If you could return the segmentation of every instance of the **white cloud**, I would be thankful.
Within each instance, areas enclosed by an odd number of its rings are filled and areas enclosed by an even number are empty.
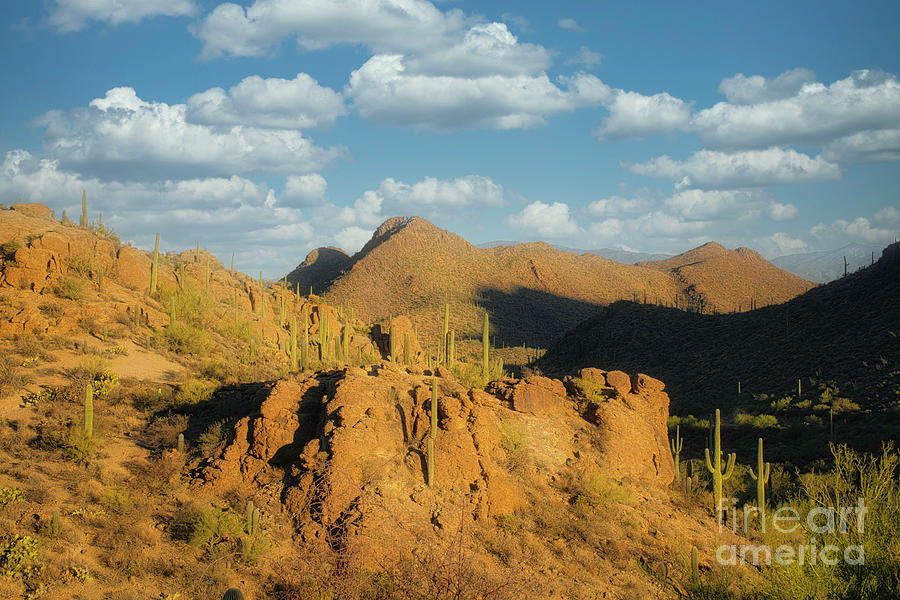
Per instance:
[[[364,228],[356,226],[350,226],[342,229],[335,235],[335,239],[339,248],[352,255],[357,252],[371,239],[373,232],[371,228]]]
[[[138,22],[146,18],[157,16],[190,16],[198,12],[193,0],[54,0],[54,6],[48,20],[51,27],[61,32],[69,32],[82,29],[91,20],[105,22],[115,25]]]
[[[593,133],[601,140],[617,140],[633,138],[643,138],[651,135],[670,133],[684,129],[690,120],[691,105],[664,92],[648,96],[616,89],[612,102],[605,103],[610,114]]]
[[[194,95],[188,99],[186,117],[189,122],[210,125],[238,125],[280,129],[302,129],[332,126],[338,116],[346,114],[343,99],[340,93],[319,85],[315,79],[304,73],[300,73],[292,80],[277,78],[264,79],[256,75],[245,78],[226,92],[219,86]]]
[[[341,209],[337,216],[336,220],[340,223],[350,225],[365,225],[371,227],[377,226],[385,220],[385,216],[381,214],[382,205],[384,200],[380,194],[372,190],[368,190],[359,198],[354,202],[353,206],[347,206]]]
[[[691,128],[697,132],[706,146],[718,148],[755,148],[789,144],[821,144],[861,132],[894,129],[900,126],[900,83],[894,75],[872,70],[860,70],[852,73],[850,77],[835,82],[828,86],[820,83],[806,83],[791,97],[745,105],[724,102],[698,112],[692,119]]]
[[[422,181],[411,185],[389,178],[382,181],[379,187],[378,192],[390,206],[399,207],[442,206],[456,209],[469,206],[500,206],[504,204],[503,187],[487,177],[476,175],[472,175],[449,180],[440,180],[428,176]]]
[[[286,181],[282,204],[297,206],[307,206],[318,205],[325,201],[325,195],[327,188],[327,182],[324,177],[319,174],[311,174],[307,175],[289,175],[286,179]]]
[[[877,224],[888,227],[900,228],[900,210],[892,206],[886,206],[875,213],[874,220]]]
[[[522,129],[544,124],[546,115],[598,103],[609,88],[594,76],[581,73],[564,81],[569,86],[564,90],[552,84],[546,74],[505,76],[493,75],[470,78],[408,74],[404,57],[400,55],[376,55],[352,73],[345,93],[353,99],[354,105],[363,117],[384,124],[442,130],[469,128]]]
[[[747,77],[741,73],[729,78],[723,79],[718,90],[725,95],[729,102],[736,104],[755,104],[788,98],[798,93],[804,85],[815,81],[815,76],[811,70],[803,68],[797,68],[784,72],[774,78],[768,79],[758,75]]]
[[[581,32],[585,30],[580,26],[575,19],[569,18],[562,18],[558,20],[558,26],[564,29],[567,29],[572,31]]]
[[[769,216],[775,215],[783,217],[791,213],[791,209],[784,205],[779,205],[783,208],[770,208],[773,201],[770,195],[765,192],[757,190],[710,190],[688,189],[679,191],[664,200],[663,205],[667,212],[692,220],[755,219],[765,213]]]
[[[841,173],[838,165],[829,162],[820,156],[813,158],[794,150],[774,147],[769,149],[728,153],[706,150],[698,151],[684,161],[676,161],[665,155],[644,163],[625,165],[632,172],[648,176],[676,180],[679,188],[728,189],[781,185],[840,179]]]
[[[597,65],[601,63],[603,59],[603,55],[599,53],[591,51],[587,46],[581,46],[577,54],[564,62],[568,65],[573,64],[582,65],[589,68]]]
[[[653,201],[647,198],[627,198],[619,196],[611,196],[611,197],[591,202],[587,205],[587,211],[593,217],[615,217],[640,213],[648,210],[653,206]]]
[[[412,74],[443,75],[465,77],[474,77],[494,75],[504,75],[508,76],[537,73],[549,67],[551,63],[549,53],[542,46],[531,44],[523,44],[510,32],[505,24],[493,22],[474,26],[468,30],[462,40],[457,43],[410,56],[403,61],[407,71]]]
[[[536,200],[524,208],[521,212],[511,215],[508,219],[509,225],[526,235],[535,235],[545,238],[554,239],[565,238],[580,234],[581,230],[571,218],[568,205],[560,202],[555,202],[550,205]]]
[[[863,163],[893,161],[900,160],[900,128],[860,132],[830,142],[823,147],[823,155],[830,160],[838,161],[844,163]]]
[[[131,87],[109,89],[105,97],[92,101],[89,107],[66,112],[51,111],[37,122],[47,127],[44,138],[45,150],[66,169],[75,168],[80,172],[109,179],[175,179],[255,173],[280,174],[317,171],[344,152],[340,149],[319,148],[297,130],[269,129],[239,126],[217,128],[189,123],[186,118],[186,105],[142,101]]]
[[[299,46],[307,51],[342,43],[365,45],[377,52],[408,52],[438,46],[450,36],[459,32],[463,27],[465,19],[460,11],[453,10],[443,13],[428,1],[420,0],[257,0],[247,8],[231,3],[219,4],[194,31],[203,42],[203,57],[212,58],[222,55],[245,56],[263,56],[279,45],[285,37],[296,37]]]
[[[753,245],[763,256],[774,257],[806,252],[810,245],[805,241],[799,238],[793,237],[784,232],[777,232],[760,239],[754,240]]]
[[[852,220],[839,219],[829,224],[820,223],[810,229],[810,235],[820,240],[825,241],[835,247],[839,245],[838,240],[849,241],[860,241],[875,244],[890,244],[898,234],[898,228],[874,223],[867,218],[859,216]]]

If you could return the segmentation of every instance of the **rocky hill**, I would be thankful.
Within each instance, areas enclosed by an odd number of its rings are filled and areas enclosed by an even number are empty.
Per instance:
[[[895,400],[892,386],[883,386],[885,378],[900,370],[900,278],[900,245],[894,244],[885,249],[880,259],[870,267],[810,291],[787,302],[740,314],[703,315],[625,302],[614,303],[566,334],[538,363],[549,372],[599,363],[625,369],[639,368],[668,382],[679,412],[729,404],[735,398],[738,380],[746,393],[796,389],[797,379],[835,380],[843,383],[843,391],[856,390],[870,406],[889,405]],[[723,254],[723,250],[716,248],[714,254]]]
[[[667,260],[629,266],[589,254],[578,255],[560,251],[543,242],[480,249],[418,217],[397,217],[382,224],[367,245],[347,263],[342,262],[328,275],[307,275],[313,268],[300,266],[289,275],[289,281],[332,280],[324,293],[331,303],[353,306],[363,319],[376,320],[400,313],[410,313],[421,321],[426,341],[436,335],[444,303],[451,303],[461,322],[472,326],[466,333],[475,334],[480,320],[475,304],[490,312],[498,344],[545,346],[600,307],[622,299],[710,311],[748,310],[751,297],[758,306],[781,302],[806,291],[812,284],[776,268],[748,249],[729,251],[713,243]]]
[[[313,590],[327,590],[336,598],[579,598],[677,595],[692,585],[688,565],[691,544],[700,548],[703,573],[713,569],[715,527],[704,490],[669,490],[675,474],[666,431],[669,401],[663,382],[641,374],[590,368],[559,379],[500,377],[479,386],[462,385],[459,366],[432,368],[406,315],[374,326],[353,317],[351,311],[227,270],[206,252],[193,250],[157,257],[157,291],[151,292],[152,253],[125,246],[98,223],[78,227],[56,221],[45,206],[21,205],[0,215],[0,597],[206,598],[238,585],[248,598],[303,598]],[[433,447],[434,481],[427,485],[429,438]],[[374,243],[364,252],[377,258],[383,245]],[[737,569],[738,576],[754,580],[753,570]],[[522,261],[513,253],[506,264]]]

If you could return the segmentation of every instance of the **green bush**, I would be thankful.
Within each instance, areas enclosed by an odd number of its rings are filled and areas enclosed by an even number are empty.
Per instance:
[[[3,508],[15,502],[23,501],[23,495],[20,489],[16,488],[0,488],[0,508]]]
[[[207,401],[211,398],[217,387],[215,383],[192,377],[188,377],[179,387],[175,395],[175,401],[180,404],[193,405]]]
[[[208,354],[211,344],[209,337],[205,330],[193,325],[178,321],[173,325],[154,331],[153,342],[156,347],[172,351],[179,354],[202,356]]]
[[[41,545],[40,541],[27,535],[20,535],[0,545],[0,574],[14,578],[27,578],[37,574],[41,568],[39,561],[39,550]]]
[[[22,243],[18,239],[14,238],[0,245],[0,257],[11,261],[16,251],[22,248]]]
[[[69,277],[64,277],[54,286],[53,291],[58,297],[71,300],[80,300],[83,294],[83,287],[82,282],[77,279]]]

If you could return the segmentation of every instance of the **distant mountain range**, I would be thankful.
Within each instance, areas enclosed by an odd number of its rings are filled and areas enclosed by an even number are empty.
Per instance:
[[[884,247],[856,243],[852,243],[838,249],[786,255],[769,260],[772,264],[799,277],[815,283],[825,283],[840,278],[844,273],[844,256],[847,261],[847,272],[851,273],[869,265],[880,256]],[[554,249],[575,254],[592,254],[625,264],[637,264],[643,262],[665,260],[673,255],[662,253],[648,253],[607,248],[595,249],[580,249],[556,245],[552,245]],[[514,246],[523,242],[511,241],[493,241],[477,245],[478,248],[494,248],[502,246]]]
[[[587,254],[592,254],[617,262],[624,264],[635,264],[639,262],[661,260],[671,257],[673,255],[662,253],[648,253],[614,249],[606,248],[586,250],[557,245],[550,245],[554,248],[561,251],[578,255]],[[476,245],[477,248],[486,249],[494,248],[502,246],[513,246],[523,243],[515,241],[494,241]]]
[[[334,247],[315,250],[287,276],[288,282],[324,295],[331,304],[353,307],[360,318],[372,322],[400,314],[410,315],[419,326],[421,338],[437,347],[445,303],[451,304],[451,324],[460,339],[479,336],[484,309],[489,313],[497,344],[544,347],[603,306],[621,300],[681,307],[703,307],[704,311],[748,310],[751,298],[757,306],[783,302],[807,290],[813,284],[779,269],[748,248],[729,250],[713,242],[664,261],[644,261],[638,265],[626,264],[589,253],[579,254],[558,250],[543,242],[479,248],[419,217],[393,217],[382,224],[362,250],[351,256]]]
[[[825,283],[839,278],[844,275],[844,257],[847,261],[847,272],[851,273],[870,265],[881,256],[884,247],[851,243],[839,249],[787,255],[772,259],[771,262],[780,268],[811,281],[818,283]]]

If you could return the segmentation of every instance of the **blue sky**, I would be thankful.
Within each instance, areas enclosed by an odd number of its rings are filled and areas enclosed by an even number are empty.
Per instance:
[[[837,247],[852,241],[882,245],[894,240],[900,226],[900,45],[895,30],[900,11],[897,2],[780,2],[732,3],[468,2],[409,0],[246,0],[238,4],[204,0],[49,0],[5,5],[0,57],[5,93],[0,101],[0,202],[40,201],[74,216],[85,187],[90,205],[123,238],[146,248],[158,230],[168,251],[201,244],[224,259],[236,251],[236,267],[273,278],[292,268],[314,247],[333,244],[354,252],[389,216],[417,214],[476,243],[494,240],[542,240],[579,248],[609,247],[676,253],[713,239],[729,247],[748,246],[768,257]]]

